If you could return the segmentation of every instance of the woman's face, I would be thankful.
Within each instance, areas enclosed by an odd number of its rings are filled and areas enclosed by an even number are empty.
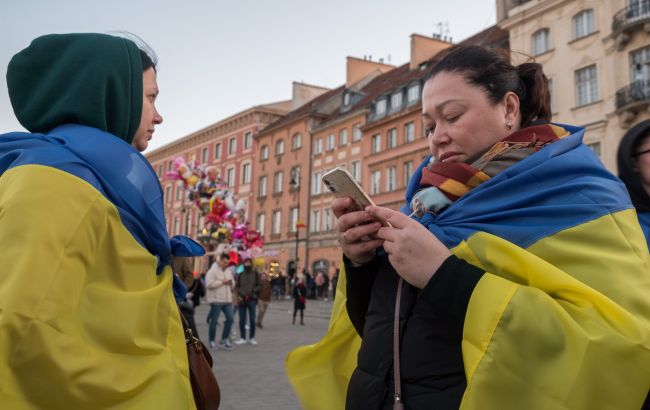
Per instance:
[[[647,136],[640,144],[635,151],[635,155],[641,153],[635,157],[635,167],[641,181],[642,186],[650,196],[650,136]]]
[[[142,115],[140,124],[132,141],[132,146],[141,152],[147,148],[149,139],[150,141],[155,129],[155,125],[162,123],[163,119],[157,111],[155,106],[155,102],[158,94],[158,88],[156,78],[156,72],[152,67],[143,72],[143,94]]]
[[[508,136],[519,128],[519,100],[515,93],[510,92],[505,95],[502,101],[493,104],[482,88],[468,84],[460,73],[440,72],[425,83],[422,98],[422,113],[423,123],[432,155],[441,162],[463,162]],[[509,130],[508,124],[513,125]]]

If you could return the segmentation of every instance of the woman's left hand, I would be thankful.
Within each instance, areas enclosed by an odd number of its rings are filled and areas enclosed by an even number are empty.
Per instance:
[[[452,254],[446,246],[427,229],[418,222],[403,213],[382,207],[370,206],[365,210],[377,219],[388,221],[392,227],[383,227],[377,232],[376,237],[384,240],[383,247],[388,254],[390,262],[400,276],[413,286],[422,289],[446,259]]]

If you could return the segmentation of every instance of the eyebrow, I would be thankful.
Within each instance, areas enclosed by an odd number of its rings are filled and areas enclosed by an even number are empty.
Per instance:
[[[462,100],[454,98],[451,98],[440,103],[435,106],[436,111],[440,111],[441,110],[448,104],[454,102],[458,102],[462,101]],[[420,114],[422,117],[426,117],[430,118],[430,116],[428,113],[424,112]]]

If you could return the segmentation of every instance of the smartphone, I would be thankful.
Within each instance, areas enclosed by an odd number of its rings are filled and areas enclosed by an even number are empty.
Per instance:
[[[366,206],[375,205],[371,199],[358,183],[354,179],[347,170],[340,168],[336,168],[322,175],[322,181],[327,187],[337,198],[346,197],[351,197],[355,204],[353,211],[359,211],[364,210]],[[380,220],[383,226],[390,226],[389,222]]]

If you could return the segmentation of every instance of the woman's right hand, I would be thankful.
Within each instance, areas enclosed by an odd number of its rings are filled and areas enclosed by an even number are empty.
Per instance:
[[[348,197],[342,198],[337,198],[331,203],[331,207],[337,219],[336,228],[337,238],[344,254],[353,264],[362,265],[371,261],[375,256],[377,248],[383,245],[383,240],[374,238],[381,226],[380,222],[375,218],[365,211],[353,211],[354,201]]]

